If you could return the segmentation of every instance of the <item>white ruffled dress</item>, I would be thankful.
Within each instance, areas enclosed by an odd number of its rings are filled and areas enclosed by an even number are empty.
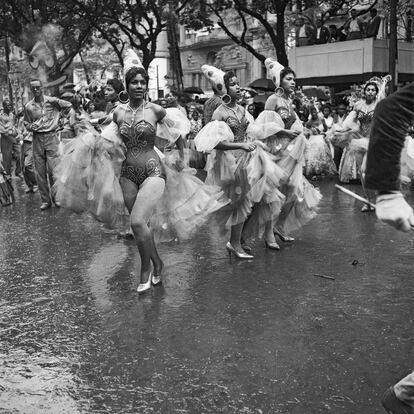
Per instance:
[[[316,216],[318,205],[322,197],[318,189],[312,186],[304,176],[303,171],[305,164],[305,152],[307,144],[307,140],[303,133],[303,126],[296,114],[288,128],[279,113],[273,110],[264,110],[257,118],[250,128],[248,132],[252,136],[263,140],[276,160],[276,163],[288,174],[284,186],[280,189],[285,196],[285,202],[283,208],[283,221],[279,220],[277,226],[286,233],[289,233],[300,228]],[[299,132],[299,135],[292,139],[286,136],[275,136],[275,134],[284,129],[288,129]]]
[[[283,170],[277,166],[271,154],[266,151],[262,142],[256,142],[256,149],[251,152],[240,150],[220,150],[214,148],[221,142],[246,142],[251,140],[246,133],[249,122],[246,117],[240,121],[230,116],[226,122],[217,120],[209,122],[195,137],[194,142],[198,151],[208,153],[206,167],[207,175],[206,182],[220,187],[231,202],[214,215],[222,231],[227,230],[231,226],[244,223],[249,216],[248,225],[243,229],[244,238],[262,236],[266,222],[277,217],[284,202],[284,195],[278,190],[286,176]],[[253,123],[253,118],[249,121]]]
[[[127,213],[119,180],[122,164],[125,159],[126,148],[119,134],[118,126],[112,122],[99,134],[93,128],[74,139],[65,146],[63,155],[55,171],[56,177],[56,198],[62,206],[78,213],[89,212],[99,221],[112,228],[121,226]],[[166,157],[154,146],[162,162],[166,177],[166,184],[164,192],[150,220],[150,224],[157,240],[168,241],[177,239],[182,240],[191,237],[198,228],[207,221],[210,214],[220,209],[229,202],[220,188],[205,184],[195,176],[197,170],[186,168],[179,172],[175,167],[176,158]],[[157,124],[157,136],[174,143],[181,135],[186,135],[189,130],[189,121],[177,108],[168,108],[166,117]]]

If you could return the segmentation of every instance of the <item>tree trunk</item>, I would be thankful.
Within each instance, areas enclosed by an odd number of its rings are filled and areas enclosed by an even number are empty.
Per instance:
[[[276,43],[274,44],[276,51],[277,58],[278,62],[284,66],[288,66],[289,63],[286,51],[285,38],[285,13],[286,5],[284,1],[279,1],[281,2],[277,2],[277,6],[276,13],[277,17],[276,24]]]

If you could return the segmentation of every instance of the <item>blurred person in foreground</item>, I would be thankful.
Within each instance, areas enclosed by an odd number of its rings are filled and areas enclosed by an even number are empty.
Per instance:
[[[414,122],[414,83],[399,90],[382,101],[377,105],[374,113],[373,122],[368,150],[366,176],[365,181],[367,187],[378,191],[376,199],[376,215],[382,221],[403,232],[414,230],[414,213],[412,208],[406,201],[400,190],[400,157],[409,128]],[[386,391],[382,399],[382,404],[389,414],[414,414],[414,371]]]

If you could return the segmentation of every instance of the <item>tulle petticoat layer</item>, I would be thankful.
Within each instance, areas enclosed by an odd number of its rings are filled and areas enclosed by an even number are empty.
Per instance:
[[[250,186],[246,170],[246,157],[242,156],[237,159],[232,151],[227,151],[213,150],[208,157],[206,166],[207,174],[206,183],[217,186],[222,189],[226,198],[231,202],[225,206],[214,214],[214,220],[223,234],[231,226],[243,223],[251,212],[252,202],[249,196]]]
[[[103,138],[97,134],[89,132],[76,138],[65,147],[65,152],[56,170],[56,197],[62,206],[78,213],[89,212],[98,220],[111,228],[123,226],[127,212],[126,211],[122,192],[119,182],[119,177],[115,170],[119,168],[118,164],[123,155],[123,149],[115,138],[107,135]],[[162,160],[166,174],[166,184],[164,192],[154,213],[150,220],[150,224],[158,240],[166,241],[178,239],[182,240],[191,236],[197,228],[206,222],[210,214],[226,205],[229,201],[224,195],[220,188],[207,185],[195,177],[196,170],[188,169],[178,172],[173,165],[175,161],[162,156]],[[112,160],[108,152],[115,155]]]
[[[347,183],[352,180],[357,180],[361,179],[361,168],[363,163],[364,157],[368,149],[369,139],[357,133],[353,133],[352,137],[356,137],[352,139],[345,148],[342,156],[339,169],[339,182]]]
[[[208,220],[210,215],[229,203],[220,187],[206,184],[196,177],[196,170],[188,167],[179,173],[167,157],[164,162],[164,167],[166,175],[166,186],[163,194],[153,215],[150,220],[150,225],[154,232],[155,237],[157,241],[185,240],[193,236],[197,229],[201,226]]]
[[[317,213],[318,205],[322,197],[318,189],[311,185],[303,175],[303,170],[305,163],[305,152],[307,141],[304,135],[302,133],[292,140],[274,138],[271,142],[280,167],[285,171],[288,177],[285,183],[280,190],[286,197],[284,205],[276,225],[283,231],[287,233],[297,230],[314,218]]]
[[[330,148],[323,135],[311,135],[308,140],[305,151],[305,176],[310,177],[314,176],[327,175],[335,175],[337,172],[332,156]]]
[[[126,213],[122,191],[110,157],[105,148],[105,140],[96,133],[88,132],[66,144],[63,155],[55,170],[56,182],[55,181],[56,200],[60,202],[61,206],[69,209],[77,213],[89,212],[98,220],[110,227],[115,227],[121,224]]]

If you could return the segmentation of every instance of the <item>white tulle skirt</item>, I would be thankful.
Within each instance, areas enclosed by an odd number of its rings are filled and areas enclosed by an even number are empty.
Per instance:
[[[330,148],[323,135],[311,135],[308,139],[305,151],[305,175],[309,178],[314,176],[331,175],[335,175],[337,172],[332,156]]]
[[[266,140],[277,160],[277,164],[284,170],[287,175],[285,183],[280,189],[285,196],[285,201],[279,218],[276,224],[278,228],[287,233],[297,230],[307,223],[316,216],[318,205],[322,197],[318,189],[310,184],[303,174],[303,170],[305,165],[305,153],[307,142],[306,138],[302,133],[292,140],[283,137],[279,138],[273,137]]]
[[[339,168],[339,182],[347,183],[353,180],[361,180],[361,170],[364,158],[365,155],[368,149],[369,139],[359,133],[354,131],[338,134],[337,136],[343,144],[344,149]]]
[[[74,139],[66,145],[62,158],[55,171],[57,179],[55,184],[56,198],[62,206],[78,213],[89,212],[98,220],[112,228],[117,228],[123,225],[127,214],[119,181],[120,150],[116,150],[117,144],[115,138],[112,146],[108,146],[108,135],[106,139],[93,132],[88,132]],[[218,187],[205,184],[195,176],[196,170],[187,168],[179,172],[174,167],[175,160],[167,158],[162,159],[166,175],[166,184],[164,192],[150,220],[150,224],[158,240],[168,241],[176,239],[183,240],[191,237],[198,228],[208,220],[210,214],[220,209],[229,203],[222,190]],[[111,153],[116,158],[111,158]]]

